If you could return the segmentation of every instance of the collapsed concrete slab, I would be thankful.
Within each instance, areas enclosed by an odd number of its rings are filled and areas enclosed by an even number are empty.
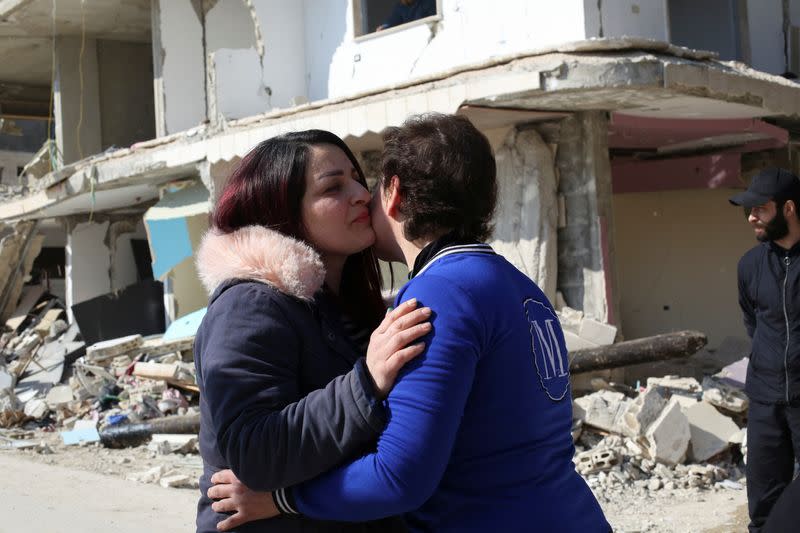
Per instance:
[[[645,438],[648,448],[648,453],[653,460],[669,465],[674,465],[680,463],[685,459],[691,436],[689,423],[687,417],[683,413],[678,402],[671,400],[657,418],[646,431]]]
[[[703,462],[727,449],[731,440],[740,431],[738,426],[728,417],[722,414],[711,404],[704,402],[699,402],[687,410],[686,415],[689,423],[691,438],[691,444],[689,458],[696,462]]]
[[[620,423],[623,434],[630,437],[635,438],[643,435],[647,429],[660,415],[667,403],[667,401],[657,388],[650,388],[639,394],[638,397],[629,403]]]
[[[630,401],[626,398],[624,394],[612,391],[604,390],[578,398],[573,403],[573,418],[583,420],[584,424],[606,431],[617,433],[621,433],[621,421]]]

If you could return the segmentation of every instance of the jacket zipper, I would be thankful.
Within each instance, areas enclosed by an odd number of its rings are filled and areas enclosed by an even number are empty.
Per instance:
[[[789,385],[788,362],[788,357],[790,334],[790,327],[787,309],[786,296],[786,292],[789,270],[790,260],[788,254],[784,257],[785,271],[785,276],[783,286],[783,307],[786,330],[786,341],[784,357],[785,376],[786,384],[786,402],[789,403]]]

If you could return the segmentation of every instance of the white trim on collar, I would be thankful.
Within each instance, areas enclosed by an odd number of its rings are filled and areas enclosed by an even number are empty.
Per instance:
[[[425,271],[436,261],[441,258],[449,255],[461,253],[475,253],[496,254],[489,244],[470,244],[468,245],[457,245],[446,247],[441,250],[432,257],[418,272],[414,273],[414,278],[420,275]]]

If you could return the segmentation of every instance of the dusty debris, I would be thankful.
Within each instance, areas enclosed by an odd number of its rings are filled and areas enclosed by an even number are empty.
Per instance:
[[[609,383],[597,381],[598,391],[575,399],[573,407],[573,427],[580,430],[573,433],[576,444],[575,466],[601,501],[608,501],[621,491],[641,495],[682,490],[741,490],[746,449],[746,429],[737,425],[746,413],[746,398],[741,389],[716,377],[704,380],[702,387],[696,379],[678,376],[650,377],[645,388],[637,390],[620,387],[614,391]],[[745,412],[734,412],[743,407]]]

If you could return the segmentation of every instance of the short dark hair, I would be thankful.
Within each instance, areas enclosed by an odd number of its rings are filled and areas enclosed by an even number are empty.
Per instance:
[[[495,159],[488,139],[465,117],[435,113],[429,113],[410,117],[399,127],[391,127],[384,133],[381,184],[385,185],[394,175],[399,177],[399,189],[402,199],[400,211],[404,218],[404,236],[410,240],[434,237],[450,232],[462,240],[485,241],[490,235],[493,228],[491,223],[496,203],[497,192]]]
[[[359,183],[368,188],[362,169],[349,147],[335,134],[322,130],[307,130],[280,135],[261,142],[246,155],[235,168],[224,187],[211,216],[211,225],[222,233],[230,233],[245,226],[260,225],[300,240],[305,240],[306,234],[302,219],[302,201],[306,188],[306,171],[311,146],[328,144],[340,148],[349,158],[357,172]],[[363,326],[374,328],[380,321],[385,309],[382,301],[379,268],[374,251],[372,247],[348,257],[343,270],[340,292],[338,300],[348,314]]]

